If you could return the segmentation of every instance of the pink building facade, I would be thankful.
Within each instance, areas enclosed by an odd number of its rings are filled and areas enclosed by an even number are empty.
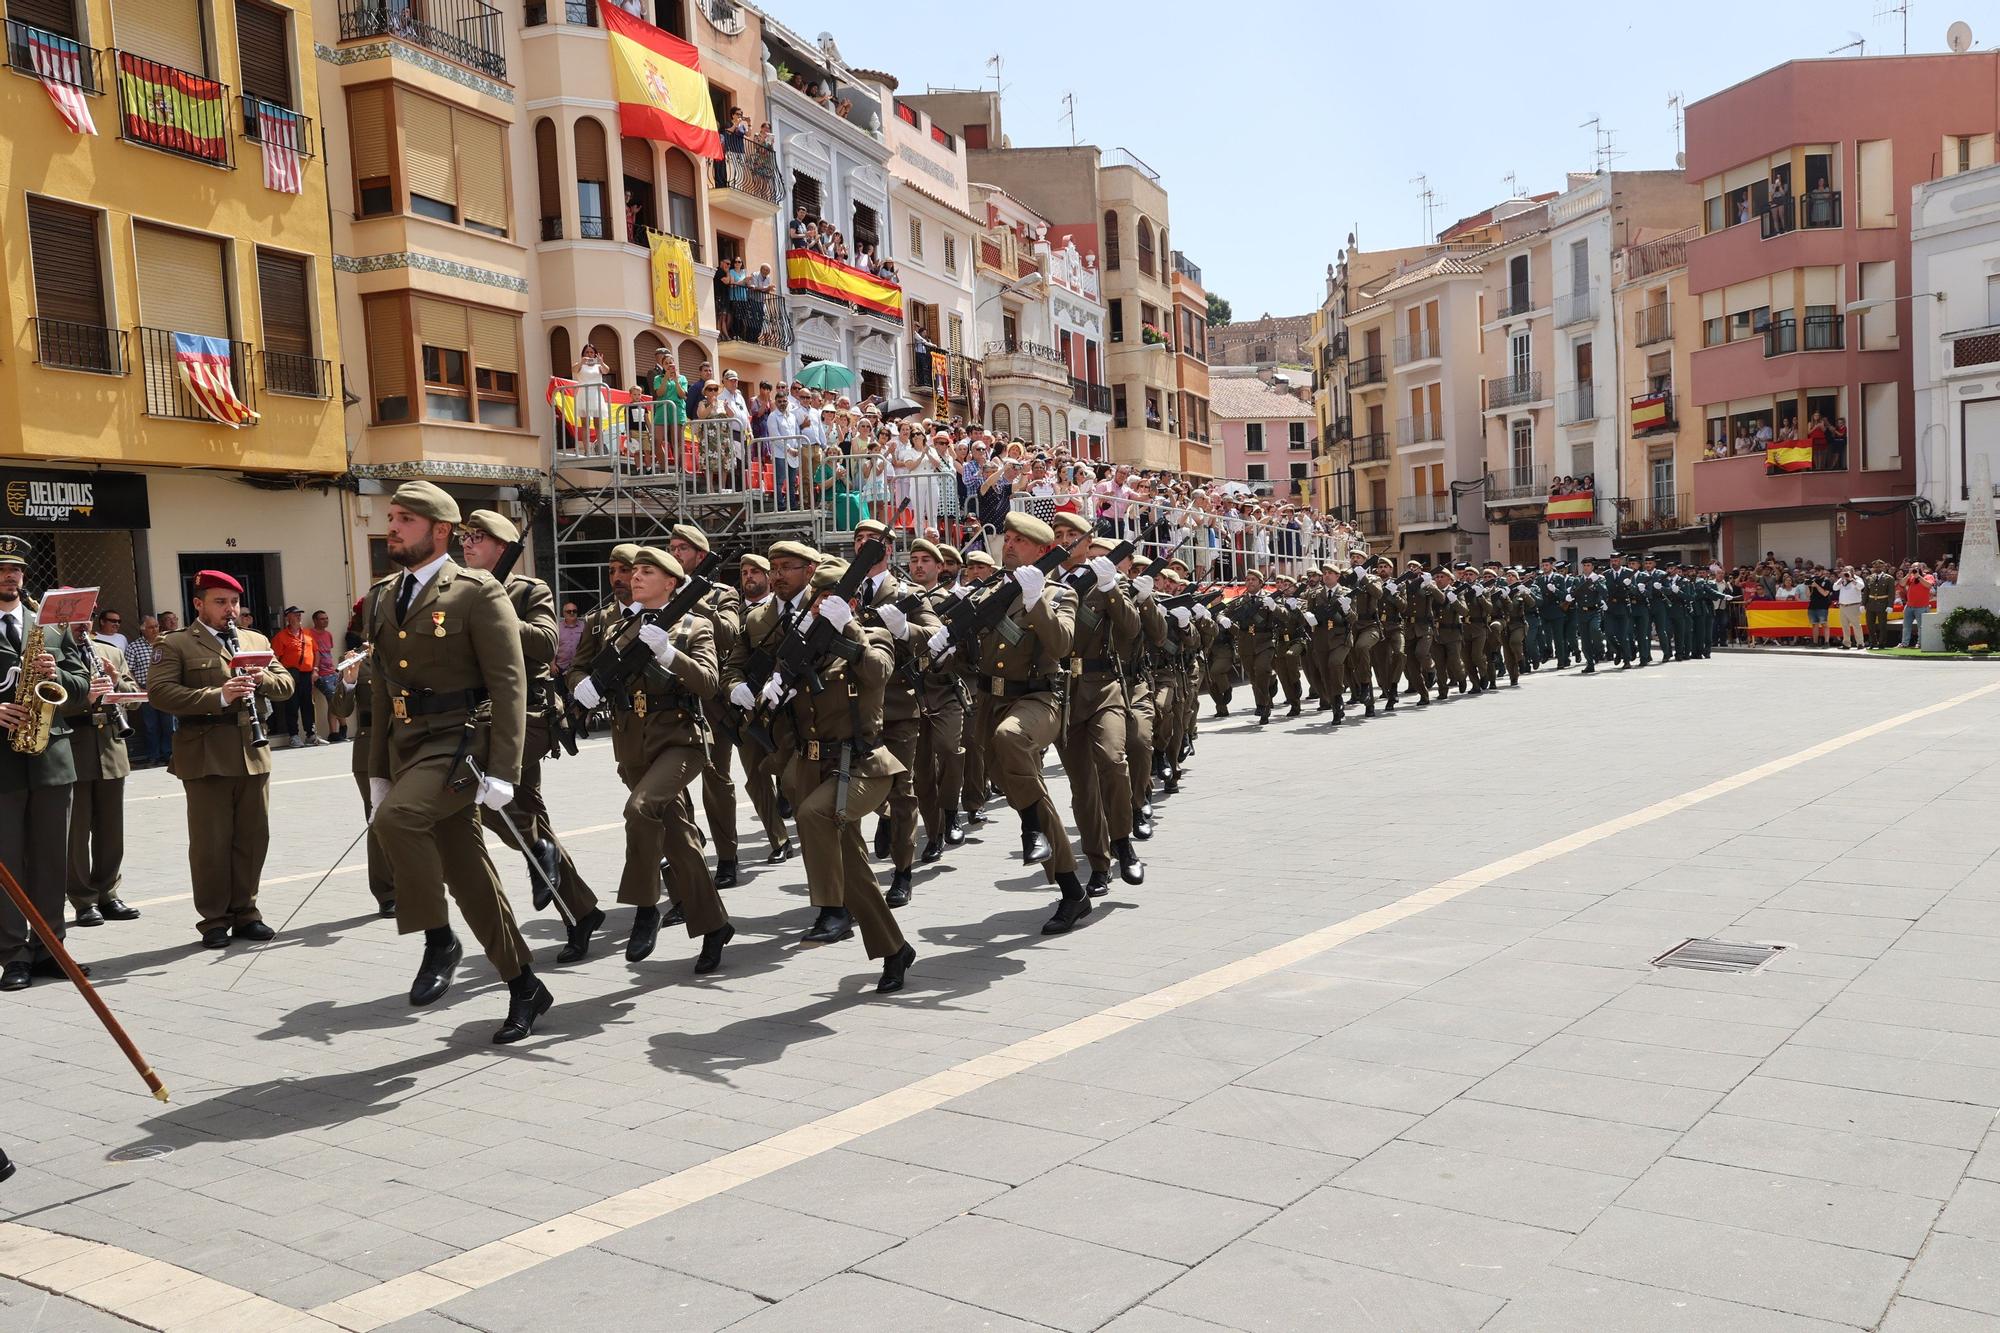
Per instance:
[[[1247,482],[1263,493],[1296,498],[1309,480],[1319,432],[1310,400],[1299,396],[1283,383],[1272,383],[1245,369],[1241,374],[1215,366],[1210,375],[1210,413],[1217,439],[1216,476]]]

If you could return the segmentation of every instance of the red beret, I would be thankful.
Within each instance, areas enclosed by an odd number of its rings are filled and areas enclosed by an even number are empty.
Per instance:
[[[240,595],[244,590],[239,581],[225,573],[214,570],[201,570],[194,576],[194,589],[197,593],[212,589],[223,589],[235,591]]]

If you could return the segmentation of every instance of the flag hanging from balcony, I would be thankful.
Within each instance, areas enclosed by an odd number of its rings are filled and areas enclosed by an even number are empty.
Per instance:
[[[84,91],[83,52],[79,44],[67,38],[32,27],[24,27],[32,67],[64,121],[74,133],[93,135],[97,132]]]
[[[1594,492],[1589,490],[1550,495],[1545,511],[1545,518],[1549,523],[1568,521],[1586,521],[1594,516],[1595,508]]]
[[[949,401],[949,352],[933,350],[930,355],[931,382],[934,396],[939,399]]]
[[[1668,393],[1661,392],[1634,397],[1631,401],[1631,428],[1636,433],[1641,433],[1668,425]]]
[[[649,234],[649,252],[654,324],[691,336],[700,337],[698,300],[692,251],[686,239],[654,231]]]
[[[125,52],[118,52],[118,74],[125,138],[220,163],[228,160],[226,93],[223,85]]]
[[[790,290],[807,292],[853,305],[857,309],[901,320],[903,312],[901,289],[870,274],[810,250],[795,249],[787,252],[787,276]]]
[[[701,74],[696,47],[625,12],[617,3],[598,5],[609,39],[614,95],[618,103],[622,134],[673,144],[701,158],[723,158],[719,128],[706,81]]]
[[[258,422],[259,414],[251,410],[236,393],[232,378],[232,350],[228,339],[176,332],[172,335],[178,377],[191,398],[204,413],[216,421],[233,429]]]
[[[264,161],[264,184],[267,189],[290,194],[302,194],[303,157],[302,152],[303,121],[297,114],[259,99],[255,101],[258,138],[262,146]]]
[[[1797,472],[1811,470],[1813,465],[1813,448],[1809,441],[1774,441],[1767,446],[1765,453],[1768,472]]]

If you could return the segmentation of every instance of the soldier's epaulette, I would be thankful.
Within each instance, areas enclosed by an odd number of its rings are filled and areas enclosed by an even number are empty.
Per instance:
[[[394,583],[402,577],[402,572],[393,571],[374,581],[370,586],[371,590]]]
[[[483,582],[497,585],[497,581],[489,571],[461,566],[458,571],[459,576],[475,582]]]

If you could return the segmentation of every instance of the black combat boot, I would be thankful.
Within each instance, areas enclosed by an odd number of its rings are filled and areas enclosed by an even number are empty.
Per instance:
[[[1069,933],[1077,922],[1088,915],[1093,908],[1090,899],[1072,871],[1056,875],[1056,881],[1061,891],[1062,897],[1054,913],[1042,928],[1042,935],[1053,935]]]
[[[587,957],[593,933],[604,924],[606,918],[602,909],[593,908],[591,912],[578,919],[574,925],[567,928],[565,944],[556,957],[557,963],[566,964],[576,962]]]
[[[821,945],[835,943],[848,939],[853,935],[855,927],[851,915],[845,908],[830,907],[821,909],[813,927],[803,936],[802,943],[810,945]]]
[[[1109,867],[1092,865],[1090,877],[1084,886],[1088,897],[1100,897],[1107,893],[1109,888]]]
[[[654,951],[661,924],[661,914],[658,905],[637,907],[625,951],[626,961],[635,963],[642,961]]]
[[[886,905],[892,908],[899,908],[908,904],[912,895],[912,868],[896,868],[893,873],[891,886],[885,897]]]
[[[1052,855],[1052,848],[1049,839],[1041,832],[1038,807],[1029,807],[1020,811],[1023,864],[1037,864],[1047,861]]]
[[[889,857],[891,839],[893,830],[890,816],[879,816],[873,838],[873,854],[878,860]]]
[[[409,992],[410,1004],[419,1007],[430,1005],[442,997],[448,990],[463,955],[462,947],[449,926],[426,929],[426,942],[418,973]]]
[[[1136,886],[1143,884],[1145,877],[1145,867],[1132,844],[1131,839],[1120,839],[1113,842],[1112,847],[1113,853],[1119,864],[1121,878],[1128,884]]]
[[[560,850],[552,840],[544,838],[531,843],[527,852],[532,905],[537,912],[547,910],[553,898],[552,887],[560,882],[562,868]]]
[[[494,1044],[510,1044],[531,1036],[535,1023],[552,1007],[553,995],[529,969],[525,969],[508,983],[510,998],[506,1020],[493,1037]]]
[[[913,947],[905,942],[901,948],[884,960],[884,970],[877,986],[877,993],[887,994],[899,991],[904,987],[907,970],[917,957]]]

